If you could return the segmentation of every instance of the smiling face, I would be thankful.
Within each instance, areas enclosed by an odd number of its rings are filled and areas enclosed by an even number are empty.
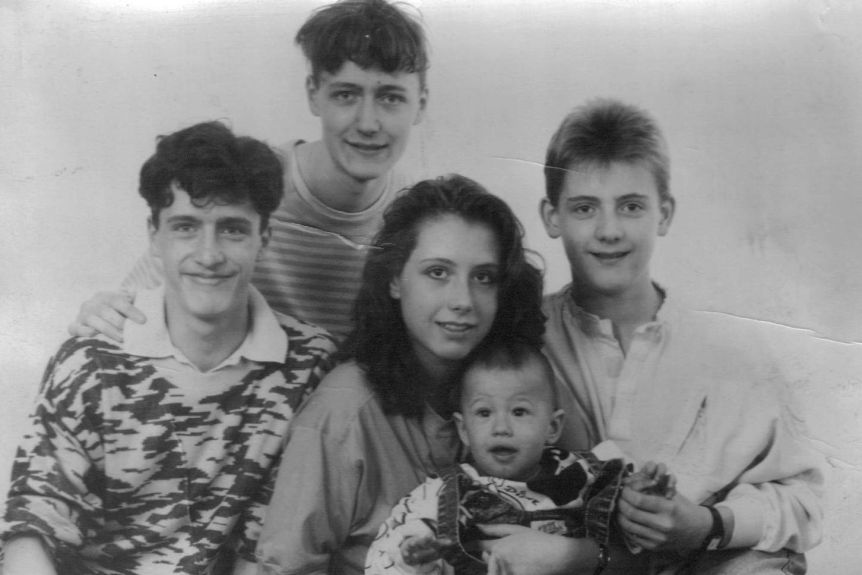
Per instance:
[[[152,253],[163,263],[165,278],[166,306],[169,321],[181,321],[185,318],[207,321],[221,321],[232,314],[246,314],[250,280],[258,254],[268,241],[269,230],[260,231],[260,216],[249,203],[221,205],[211,203],[201,207],[195,206],[185,191],[173,185],[174,202],[159,212],[157,227],[150,222],[150,240]]]
[[[376,179],[386,174],[403,154],[412,126],[421,122],[427,97],[427,91],[421,87],[419,74],[403,72],[388,74],[376,68],[364,69],[347,60],[336,73],[321,72],[317,81],[310,76],[307,80],[307,92],[312,113],[322,119],[322,139],[332,162],[329,168],[360,182]]]
[[[674,204],[672,199],[661,200],[652,174],[643,164],[615,162],[606,167],[586,167],[582,169],[569,169],[556,206],[546,199],[542,201],[541,212],[547,233],[554,238],[561,237],[572,272],[572,281],[581,291],[615,297],[651,288],[649,265],[656,238],[667,233],[673,216]]]
[[[463,380],[460,412],[454,415],[461,440],[468,447],[477,469],[484,475],[525,482],[537,474],[544,447],[557,441],[562,430],[563,410],[554,410],[552,389],[545,372],[534,361],[516,369],[500,369],[477,366],[467,371]]]
[[[496,316],[500,267],[500,253],[495,234],[484,224],[467,221],[455,215],[447,215],[422,222],[419,227],[416,244],[401,272],[390,284],[390,296],[400,301],[400,309],[413,350],[423,367],[431,374],[437,374],[451,369],[481,342],[490,330]]]

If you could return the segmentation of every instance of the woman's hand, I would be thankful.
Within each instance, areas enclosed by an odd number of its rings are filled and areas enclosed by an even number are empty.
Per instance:
[[[618,522],[628,540],[633,542],[648,550],[674,550],[679,551],[699,548],[711,529],[712,517],[708,509],[694,503],[676,492],[670,500],[663,496],[640,491],[628,484],[623,490],[619,502],[619,511]]]
[[[576,539],[555,535],[550,535],[524,526],[500,524],[496,525],[479,525],[482,532],[493,539],[481,541],[480,545],[483,550],[483,558],[489,566],[488,575],[546,575],[591,573],[596,566],[598,558],[598,546],[592,539]]]
[[[133,297],[129,294],[122,292],[100,292],[82,304],[77,317],[68,327],[69,335],[89,337],[100,333],[120,343],[123,341],[122,332],[125,320],[129,319],[143,325],[146,321],[146,316],[132,304]]]

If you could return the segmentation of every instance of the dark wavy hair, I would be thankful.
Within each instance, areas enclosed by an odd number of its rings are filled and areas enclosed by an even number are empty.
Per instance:
[[[557,205],[568,171],[576,168],[596,166],[606,168],[613,162],[643,163],[652,173],[661,201],[672,199],[669,185],[670,173],[670,162],[665,139],[658,125],[648,113],[634,106],[611,99],[595,99],[575,109],[566,116],[551,139],[547,150],[544,170],[547,196],[552,205]]]
[[[194,205],[201,207],[213,202],[217,204],[236,204],[249,201],[261,218],[261,230],[267,226],[270,214],[277,208],[282,198],[284,187],[283,166],[276,154],[263,142],[249,137],[237,137],[221,122],[204,122],[157,138],[156,152],[143,165],[140,172],[139,192],[151,209],[153,226],[158,227],[160,211],[174,203],[172,187],[174,183],[189,195]]]
[[[457,174],[419,182],[399,196],[386,210],[382,228],[374,239],[363,273],[363,280],[354,308],[354,331],[345,344],[345,355],[353,358],[364,371],[387,413],[396,413],[415,418],[422,413],[425,395],[421,377],[417,377],[417,363],[400,310],[400,302],[390,296],[390,283],[401,271],[416,245],[421,223],[447,215],[455,215],[468,222],[486,225],[494,232],[501,255],[497,314],[485,341],[518,338],[538,346],[544,331],[544,316],[541,310],[542,272],[529,261],[523,243],[523,226],[506,203],[471,179]]]
[[[363,69],[378,67],[389,75],[397,72],[418,73],[421,87],[425,87],[425,76],[429,65],[425,34],[419,22],[397,6],[385,0],[342,0],[317,9],[300,29],[295,39],[311,65],[311,74],[315,83],[319,82],[321,72],[336,73],[346,61],[351,61]]]

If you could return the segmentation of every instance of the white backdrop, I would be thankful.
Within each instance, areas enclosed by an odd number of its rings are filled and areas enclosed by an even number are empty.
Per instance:
[[[811,434],[832,465],[825,544],[810,555],[811,574],[850,573],[862,533],[862,428],[862,339],[862,275],[859,183],[862,179],[862,11],[850,0],[473,0],[415,0],[427,28],[432,49],[429,114],[415,133],[405,164],[422,177],[457,171],[475,178],[509,201],[524,220],[530,245],[545,257],[549,290],[566,282],[567,269],[561,247],[546,239],[535,209],[543,191],[541,164],[549,137],[567,110],[593,96],[616,96],[651,110],[665,129],[672,154],[672,189],[679,203],[671,234],[660,242],[654,273],[661,282],[707,308],[768,322],[793,374],[791,382]],[[62,339],[79,303],[97,290],[115,286],[145,247],[145,205],[136,193],[137,171],[153,149],[154,137],[202,120],[225,119],[238,131],[275,143],[320,135],[316,120],[308,112],[303,93],[304,64],[291,38],[318,1],[253,0],[239,1],[0,0],[0,367],[0,493],[6,489],[9,461],[45,363]]]

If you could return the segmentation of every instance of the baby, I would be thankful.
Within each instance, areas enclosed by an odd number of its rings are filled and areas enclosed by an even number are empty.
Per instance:
[[[497,343],[479,347],[469,360],[453,403],[457,410],[454,416],[460,438],[469,451],[468,462],[443,471],[440,477],[429,478],[395,506],[370,547],[366,567],[366,575],[407,573],[478,574],[487,572],[478,543],[483,537],[478,525],[499,523],[520,524],[552,534],[575,537],[592,537],[601,547],[607,547],[617,498],[624,482],[640,490],[672,495],[674,479],[659,465],[649,464],[633,475],[618,449],[608,441],[587,452],[574,454],[552,446],[560,436],[565,413],[557,407],[551,368],[540,350],[522,343]]]

